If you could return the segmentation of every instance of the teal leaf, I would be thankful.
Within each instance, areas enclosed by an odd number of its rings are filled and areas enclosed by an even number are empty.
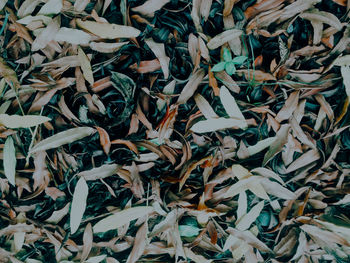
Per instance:
[[[6,139],[3,152],[4,158],[3,156],[4,166],[4,171],[5,175],[10,183],[14,186],[15,186],[15,182],[16,164],[16,154],[14,144],[14,142],[11,136],[10,136]]]
[[[213,72],[219,72],[224,70],[225,68],[225,66],[226,62],[221,62],[217,64],[210,70]]]
[[[199,232],[200,234],[200,229],[195,226],[189,225],[179,225],[179,228],[180,236],[185,237],[193,237],[198,236]]]
[[[231,52],[228,48],[225,48],[223,52],[223,57],[225,62],[230,62],[232,61],[232,57]]]
[[[239,56],[237,57],[236,57],[231,61],[235,64],[240,65],[244,63],[247,59],[247,57],[245,56]]]
[[[226,72],[230,75],[234,74],[236,71],[235,65],[234,62],[228,62],[227,64],[226,62],[225,68]]]

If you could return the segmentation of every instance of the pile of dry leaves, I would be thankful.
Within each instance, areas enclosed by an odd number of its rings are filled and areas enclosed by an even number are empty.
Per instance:
[[[154,0],[0,0],[0,194],[0,262],[84,262],[88,263],[145,262],[250,262],[350,262],[350,114],[348,110],[350,93],[350,0]]]

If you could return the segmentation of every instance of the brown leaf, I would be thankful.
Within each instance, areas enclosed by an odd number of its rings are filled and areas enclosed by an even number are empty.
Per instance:
[[[138,64],[136,63],[131,65],[129,68],[135,70],[136,72],[144,74],[144,73],[148,73],[153,72],[160,69],[161,67],[160,63],[158,59],[155,59],[151,60],[142,61]]]
[[[106,155],[108,155],[110,150],[111,145],[111,141],[110,140],[109,135],[105,129],[96,126],[95,128],[96,128],[99,134],[100,138],[100,143],[103,148],[104,151]]]
[[[84,231],[83,238],[83,250],[81,256],[81,262],[84,262],[88,257],[92,248],[93,242],[93,236],[92,225],[89,223],[88,223]]]
[[[293,92],[292,92],[286,101],[283,107],[278,113],[275,119],[277,120],[275,121],[281,122],[284,120],[289,119],[289,118],[293,113],[296,109],[298,105],[299,99],[299,91],[295,91]]]
[[[16,91],[19,90],[20,86],[20,84],[17,78],[16,72],[10,68],[2,57],[0,57],[0,76],[3,77],[8,85],[16,90]]]
[[[147,242],[148,225],[146,221],[139,229],[136,234],[134,241],[134,244],[132,250],[129,255],[128,260],[127,258],[127,263],[134,263],[143,255]]]

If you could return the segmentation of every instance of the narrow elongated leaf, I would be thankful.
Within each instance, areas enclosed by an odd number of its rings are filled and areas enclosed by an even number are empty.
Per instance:
[[[78,181],[74,191],[71,209],[70,216],[70,224],[71,234],[74,234],[78,229],[84,213],[86,208],[86,204],[88,193],[88,187],[84,178],[80,177]]]
[[[169,75],[169,66],[170,58],[167,56],[166,55],[165,51],[164,44],[155,42],[151,39],[148,39],[144,41],[146,42],[146,43],[158,59],[160,63],[164,76],[165,79],[168,79]]]
[[[241,30],[235,29],[229,29],[231,30],[227,30],[219,34],[213,38],[208,42],[207,47],[210,49],[215,49],[232,40],[241,36],[242,32]]]
[[[127,263],[136,263],[140,257],[141,257],[144,252],[145,249],[148,244],[148,240],[147,236],[148,230],[148,225],[146,221],[139,229],[136,234],[133,247],[126,262]]]
[[[254,145],[247,148],[250,156],[251,156],[262,151],[270,146],[276,139],[276,137],[272,137],[259,141]]]
[[[169,2],[171,1],[169,0],[148,0],[143,4],[139,6],[132,8],[133,11],[141,14],[148,17],[153,17],[155,12],[160,9]]]
[[[263,162],[263,166],[264,166],[277,154],[282,150],[283,146],[287,143],[288,139],[289,129],[290,131],[290,125],[286,124],[284,125],[282,125],[276,135],[277,139],[272,143],[267,153],[265,154]]]
[[[46,122],[51,120],[50,118],[43,116],[31,115],[19,116],[21,115],[16,115],[0,114],[0,124],[5,126],[5,127],[13,129],[20,128],[27,128],[39,125]]]
[[[311,11],[305,12],[301,14],[300,15],[301,18],[306,19],[312,21],[318,21],[329,25],[333,27],[338,30],[341,30],[343,26],[342,25],[338,18],[333,14],[328,12],[322,11],[320,11],[316,9],[312,9]]]
[[[8,85],[11,87],[13,87],[16,91],[20,88],[20,84],[18,80],[16,72],[11,68],[10,68],[2,57],[0,57],[0,77],[3,77]]]
[[[88,127],[80,127],[78,128],[74,128],[64,131],[52,136],[45,139],[36,144],[31,150],[30,153],[34,153],[40,151],[56,148],[63,145],[79,140],[90,135],[94,133],[96,131],[92,128]]]
[[[224,86],[223,85],[220,89],[220,99],[225,109],[225,110],[230,117],[235,119],[242,120],[242,128],[246,128],[248,126],[243,115],[238,106],[235,99],[231,94],[228,89]]]
[[[46,47],[48,43],[54,39],[56,34],[59,30],[60,26],[60,17],[58,16],[55,17],[48,25],[47,27],[43,29],[33,42],[31,50],[33,51],[37,51]]]
[[[210,105],[208,101],[201,95],[200,94],[196,94],[194,97],[194,99],[196,103],[197,106],[205,117],[205,118],[209,119],[214,118],[219,118],[219,116],[215,113],[213,109]]]
[[[198,133],[204,133],[211,132],[224,129],[228,129],[232,128],[239,129],[239,128],[244,129],[246,126],[246,121],[244,120],[240,120],[228,118],[219,118],[215,119],[211,119],[200,121],[193,125],[191,128],[192,131]]]
[[[4,149],[4,169],[5,175],[10,183],[14,186],[15,186],[15,181],[16,165],[17,161],[16,158],[16,154],[14,144],[14,142],[11,136],[8,136],[5,142]]]
[[[50,0],[44,5],[43,5],[38,14],[41,15],[52,15],[60,13],[61,10],[63,6],[62,1],[63,0]]]
[[[263,186],[266,192],[279,198],[281,198],[287,200],[291,200],[296,198],[296,195],[292,192],[286,188],[275,182],[265,179],[266,180],[262,180],[261,183]]]
[[[78,50],[78,57],[83,74],[84,78],[92,85],[94,84],[94,79],[92,69],[89,58],[86,55],[83,50],[79,47]]]
[[[237,229],[243,231],[248,229],[253,222],[257,219],[261,212],[264,206],[264,201],[262,201],[257,204],[245,215],[241,218],[236,226]]]
[[[84,45],[88,44],[89,43],[91,39],[91,35],[81,30],[64,27],[61,27],[55,36],[54,40],[59,42],[63,42],[64,41],[71,44]]]
[[[84,29],[102,38],[108,39],[123,38],[130,38],[139,36],[140,32],[141,31],[133,27],[121,25],[105,23],[101,23],[90,21],[82,21],[81,19],[77,19],[77,24],[79,27]]]
[[[187,102],[187,100],[191,98],[197,89],[203,79],[205,75],[205,73],[203,69],[199,69],[191,76],[188,82],[183,89],[178,99],[177,103],[179,104],[183,104]]]
[[[126,209],[115,213],[103,219],[94,225],[93,228],[94,233],[106,232],[113,229],[116,229],[130,222],[131,221],[151,213],[154,211],[154,208],[150,206],[138,206],[140,207],[135,207]]]
[[[83,171],[77,174],[77,176],[83,176],[86,181],[90,181],[94,180],[103,179],[110,176],[115,175],[118,170],[120,166],[116,164],[107,164],[91,169],[92,170]]]

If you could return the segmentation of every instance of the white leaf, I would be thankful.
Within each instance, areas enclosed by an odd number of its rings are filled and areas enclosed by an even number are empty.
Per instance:
[[[245,191],[239,194],[238,202],[237,215],[237,220],[240,220],[241,217],[247,213],[247,195]]]
[[[27,128],[41,124],[51,120],[50,118],[43,116],[31,115],[19,116],[21,115],[16,115],[0,114],[0,123],[8,128],[14,129],[19,128]]]
[[[70,224],[71,234],[74,234],[78,229],[84,213],[86,208],[86,204],[88,193],[88,187],[84,178],[80,177],[75,188],[71,207],[70,218]]]
[[[90,44],[90,48],[93,50],[103,53],[111,53],[115,52],[121,48],[121,47],[130,42],[107,43],[103,42],[91,42]]]
[[[202,81],[205,75],[205,73],[203,69],[199,69],[194,73],[192,74],[187,83],[184,87],[177,101],[178,104],[183,104],[187,102],[187,100],[191,98],[195,92]]]
[[[256,205],[245,215],[241,218],[236,226],[237,229],[243,231],[248,229],[253,222],[257,219],[261,212],[264,206],[264,201],[261,201]]]
[[[220,98],[221,102],[223,105],[225,110],[230,117],[233,118],[240,120],[243,120],[245,124],[243,128],[245,128],[248,126],[243,115],[238,106],[235,99],[231,94],[228,89],[224,86],[223,85],[220,89]]]
[[[15,232],[14,235],[14,244],[15,252],[19,252],[22,248],[24,243],[25,237],[25,232]]]
[[[63,219],[63,217],[67,215],[69,211],[70,203],[67,203],[63,208],[59,210],[55,210],[49,218],[44,221],[53,224],[57,224],[59,222]]]
[[[101,179],[114,175],[118,171],[119,165],[115,164],[107,164],[91,169],[92,170],[83,171],[77,174],[77,176],[82,176],[87,181]]]
[[[243,129],[246,127],[246,121],[244,120],[240,120],[228,118],[224,118],[220,117],[221,118],[200,121],[193,125],[191,128],[192,131],[198,133],[204,133],[211,132],[219,130],[235,128],[236,129],[240,128]]]
[[[52,136],[45,139],[36,144],[31,150],[30,153],[34,153],[40,151],[56,148],[65,144],[71,143],[75,141],[79,140],[90,135],[94,133],[96,131],[92,128],[88,127],[77,127],[79,128],[74,128],[67,130],[64,131]]]
[[[5,142],[3,153],[4,157],[4,164],[4,171],[5,175],[10,183],[14,186],[15,186],[16,163],[17,162],[16,158],[16,154],[14,144],[14,142],[11,136],[8,136]]]
[[[63,6],[62,4],[62,0],[49,0],[40,10],[38,14],[41,15],[49,15],[61,13],[60,12]]]
[[[160,63],[164,76],[165,79],[168,79],[169,75],[169,66],[170,58],[167,56],[166,55],[165,51],[164,44],[154,42],[152,39],[146,39],[145,41],[146,43],[158,59]]]
[[[90,34],[87,33],[81,30],[74,29],[65,27],[61,27],[58,32],[55,36],[54,40],[58,42],[62,42],[64,41],[71,44],[84,45],[88,44],[90,42],[91,38]]]
[[[336,59],[333,63],[334,65],[339,66],[350,66],[350,55],[343,55],[345,56],[341,56]]]
[[[141,31],[133,27],[121,25],[105,23],[101,23],[90,21],[82,21],[81,19],[77,19],[77,24],[79,27],[84,29],[102,38],[108,39],[123,38],[130,38],[140,36],[138,35],[142,32]]]
[[[138,207],[128,208],[124,210],[115,213],[103,219],[97,223],[93,226],[93,232],[95,233],[106,232],[113,229],[116,229],[130,222],[131,221],[151,213],[155,210],[152,206],[140,206]]]
[[[16,21],[16,22],[21,24],[26,25],[35,21],[41,21],[45,24],[48,25],[52,20],[53,19],[49,17],[44,15],[40,15],[32,16],[30,15],[23,18]]]

